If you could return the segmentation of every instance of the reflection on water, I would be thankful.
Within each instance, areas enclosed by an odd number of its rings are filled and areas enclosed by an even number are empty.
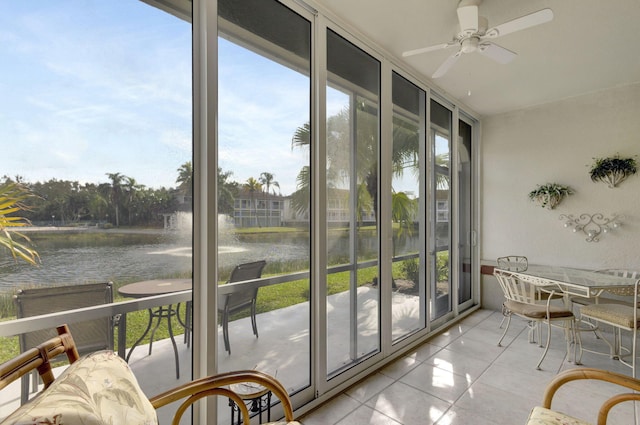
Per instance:
[[[54,232],[29,234],[41,258],[41,263],[37,268],[22,262],[16,262],[8,255],[0,256],[0,292],[7,292],[22,287],[106,281],[118,283],[178,276],[190,276],[192,268],[192,245],[190,232],[160,231],[123,232],[112,229],[72,233]],[[279,272],[289,272],[298,269],[308,269],[309,259],[309,235],[305,231],[290,233],[261,233],[236,235],[233,229],[226,229],[219,239],[218,259],[221,270],[229,271],[237,264],[263,259],[267,261],[267,268]],[[330,264],[338,264],[348,260],[348,232],[331,232],[328,241],[330,248]],[[374,231],[371,235],[360,235],[358,242],[368,257],[376,258],[378,239]],[[417,252],[417,236],[400,241],[395,241],[396,255],[406,252]],[[282,268],[274,268],[275,263],[289,263],[293,265]]]
[[[0,292],[6,292],[21,287],[106,281],[124,281],[143,280],[182,274],[190,274],[192,259],[191,239],[183,234],[169,232],[121,233],[114,231],[90,231],[81,233],[30,233],[30,237],[40,256],[41,264],[35,267],[22,262],[14,262],[10,256],[0,256]]]
[[[192,251],[190,235],[179,232],[168,232],[124,233],[110,230],[78,233],[31,233],[30,236],[41,258],[41,263],[37,268],[22,262],[16,262],[8,255],[0,256],[0,292],[7,292],[23,287],[105,281],[128,282],[192,274]],[[258,238],[248,237],[227,241],[230,245],[221,246],[218,252],[218,260],[222,269],[230,269],[240,263],[264,259],[269,263],[287,261],[308,260],[308,238],[298,238],[279,234],[263,235]]]

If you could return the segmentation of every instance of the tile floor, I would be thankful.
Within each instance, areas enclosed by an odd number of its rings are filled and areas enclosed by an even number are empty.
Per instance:
[[[553,329],[551,348],[539,371],[534,368],[543,349],[528,342],[527,329],[523,320],[514,318],[501,348],[496,345],[502,331],[499,327],[502,317],[501,313],[488,310],[480,310],[393,363],[385,367],[310,413],[296,417],[305,425],[377,425],[381,424],[462,425],[503,425],[524,424],[531,408],[540,403],[544,389],[549,380],[560,371],[577,366],[567,360],[564,336],[561,329]],[[173,353],[168,340],[154,343],[153,355],[148,357],[145,347],[141,347],[132,358],[130,364],[145,391],[151,395],[159,393],[158,388],[170,387],[189,379],[190,372],[188,368],[181,370],[181,380],[177,381],[173,372]],[[606,395],[612,393],[612,386],[583,382],[563,387],[554,400],[554,408],[595,423],[597,409]],[[630,374],[630,369],[607,356],[585,352],[582,361],[584,367],[594,367]],[[6,389],[0,393],[0,418],[17,408],[19,401],[19,382],[14,382],[16,389]],[[612,410],[609,424],[634,425],[633,407],[628,404]],[[592,349],[607,350],[605,344],[591,333],[582,333],[582,339],[585,346]],[[159,412],[160,424],[169,423],[173,413],[173,409],[163,408]],[[191,352],[185,344],[178,344],[181,359],[187,359]],[[171,373],[163,374],[156,373],[158,368],[168,367]],[[163,376],[170,382],[155,382]],[[181,423],[188,424],[190,420],[186,419]]]
[[[514,317],[502,348],[496,345],[502,331],[499,327],[502,316],[499,312],[480,310],[397,361],[383,368],[322,406],[298,419],[305,425],[347,425],[370,424],[374,425],[419,424],[456,425],[500,425],[525,424],[530,410],[541,401],[544,388],[550,379],[559,372],[568,368],[581,367],[567,361],[564,337],[561,329],[553,329],[551,347],[542,365],[542,370],[536,370],[535,366],[542,352],[538,345],[528,343],[528,333],[524,321]],[[555,397],[553,408],[595,423],[600,402],[613,390],[611,385],[582,381],[566,385]],[[630,375],[631,369],[605,355],[600,355],[584,352],[581,366],[607,369]],[[628,403],[611,411],[609,424],[634,424],[633,405]],[[582,339],[587,348],[607,350],[606,346],[591,333],[582,333]]]

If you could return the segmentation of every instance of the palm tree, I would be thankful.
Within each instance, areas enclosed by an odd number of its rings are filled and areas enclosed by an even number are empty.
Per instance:
[[[270,203],[268,197],[270,193],[270,186],[276,187],[280,190],[279,182],[273,180],[275,176],[271,173],[267,172],[262,172],[258,180],[265,188],[265,192],[266,196],[265,196],[267,203],[267,227],[271,226]],[[273,192],[275,196],[275,188]]]
[[[15,260],[21,259],[30,264],[36,265],[39,260],[39,256],[37,252],[26,244],[31,242],[27,236],[10,228],[29,226],[30,222],[26,218],[9,216],[14,213],[27,209],[22,202],[28,198],[34,196],[25,186],[17,183],[8,183],[0,187],[0,245],[8,249]],[[18,242],[14,240],[13,235],[23,239],[26,243]]]
[[[127,177],[119,173],[108,173],[106,174],[111,180],[111,185],[110,198],[114,206],[115,210],[115,221],[116,227],[119,227],[119,208],[121,200],[122,188],[123,181]]]
[[[250,204],[254,205],[255,216],[258,227],[261,227],[260,222],[258,218],[257,211],[257,205],[255,204],[254,195],[255,192],[261,192],[262,186],[259,181],[252,177],[249,177],[243,187],[250,193]]]
[[[125,183],[123,187],[123,191],[127,194],[128,220],[128,224],[132,226],[132,219],[135,202],[138,197],[138,193],[145,187],[137,183],[135,179],[130,177],[125,177]]]
[[[177,171],[178,171],[178,176],[175,182],[179,184],[178,190],[179,189],[185,197],[192,197],[193,189],[193,170],[191,161],[188,161],[180,166]]]
[[[303,215],[308,213],[310,198],[310,187],[311,183],[310,168],[308,165],[304,165],[298,174],[296,180],[296,191],[291,194],[291,205],[298,215]],[[309,121],[296,129],[292,138],[291,145],[292,149],[296,147],[308,149],[310,145],[311,130]]]
[[[238,190],[239,182],[231,181],[229,180],[233,174],[232,170],[224,172],[221,167],[218,167],[217,172],[218,202],[218,213],[232,214],[234,210],[234,203]]]

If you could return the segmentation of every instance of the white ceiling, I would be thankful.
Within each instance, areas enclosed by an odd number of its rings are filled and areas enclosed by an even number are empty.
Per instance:
[[[399,61],[405,61],[413,69],[482,116],[486,116],[554,101],[604,89],[640,82],[640,0],[483,0],[479,7],[480,15],[488,18],[488,26],[492,27],[544,8],[551,8],[555,15],[551,22],[497,38],[493,42],[519,54],[511,63],[503,65],[477,53],[464,54],[449,72],[439,79],[429,78],[443,61],[456,51],[456,47],[406,58],[401,57],[403,51],[448,42],[458,33],[457,0],[316,0],[341,21],[355,28]]]

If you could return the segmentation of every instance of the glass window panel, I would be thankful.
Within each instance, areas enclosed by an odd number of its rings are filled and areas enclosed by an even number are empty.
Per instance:
[[[3,316],[11,320],[21,310],[14,310],[10,295],[19,290],[67,286],[74,292],[84,283],[113,282],[113,299],[117,303],[131,297],[137,298],[157,292],[158,282],[182,282],[190,289],[192,273],[192,184],[192,29],[189,22],[139,0],[109,2],[69,0],[65,1],[0,2],[0,114],[2,118],[3,174],[0,184],[19,181],[37,196],[27,199],[30,210],[23,213],[33,223],[28,233],[41,259],[38,267],[15,261],[4,252],[0,259],[0,296],[5,300]],[[191,346],[183,325],[175,315],[176,302],[164,307],[172,317],[171,328],[163,317],[150,345],[150,332],[133,350],[133,345],[143,334],[150,319],[149,310],[134,311],[122,316],[118,327],[127,339],[124,343],[109,341],[122,354],[129,357],[129,364],[147,394],[151,396],[177,385],[176,362],[181,381],[191,379]],[[0,338],[6,356],[13,356],[21,349],[16,338]],[[149,290],[131,296],[131,283],[147,282]],[[185,300],[180,303],[180,316],[184,324]],[[174,332],[177,354],[171,345],[170,330]],[[56,325],[64,323],[65,317],[54,319]],[[80,305],[73,301],[65,310]]]
[[[472,222],[472,139],[472,126],[461,120],[459,122],[459,137],[457,146],[458,154],[458,180],[459,200],[458,204],[459,218],[459,244],[460,250],[459,254],[460,262],[458,269],[460,278],[459,287],[458,304],[463,303],[472,299],[472,249],[473,245]]]
[[[425,297],[424,274],[420,272],[421,257],[420,236],[420,227],[424,219],[419,215],[420,176],[420,145],[424,143],[425,121],[425,92],[394,72],[392,80],[393,113],[392,190],[393,264],[393,291],[392,314],[393,325],[392,329],[394,342],[424,327],[426,322],[424,313]]]
[[[379,111],[380,63],[329,29],[327,36],[328,85],[327,90],[327,205],[331,208],[327,212],[328,273],[327,304],[327,365],[330,377],[380,350],[379,297],[378,272],[379,244],[377,217],[378,210]]]
[[[254,368],[275,376],[288,389],[295,392],[310,385],[310,223],[308,214],[310,203],[310,101],[311,23],[275,0],[219,0],[219,54],[218,199],[231,198],[243,211],[219,209],[218,258],[219,267],[218,298],[219,331],[218,370],[225,371]],[[219,409],[220,422],[228,423],[229,409]],[[265,261],[264,267],[252,268],[246,264]]]
[[[431,320],[436,319],[451,311],[451,286],[449,256],[450,258],[451,238],[450,213],[449,208],[451,197],[450,152],[451,123],[452,119],[451,111],[432,99],[431,104],[431,117],[432,139],[431,144],[432,158],[432,185],[431,189],[434,202],[431,208],[436,219],[432,224],[432,254],[429,262],[431,283]]]

